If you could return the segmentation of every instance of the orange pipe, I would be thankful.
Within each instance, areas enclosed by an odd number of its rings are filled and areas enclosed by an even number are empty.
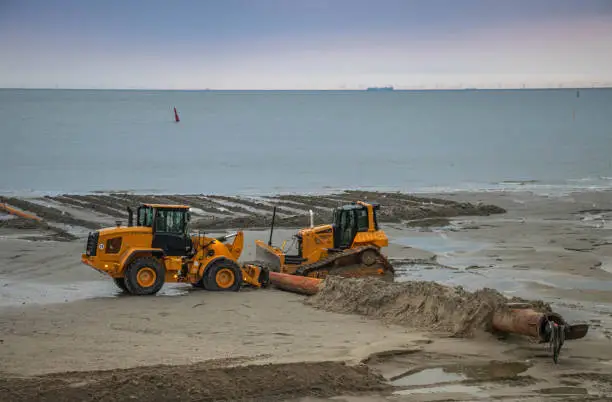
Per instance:
[[[314,295],[319,291],[319,287],[322,282],[321,279],[295,275],[284,274],[276,272],[270,272],[269,275],[271,284],[281,289],[301,294],[310,295]]]
[[[546,341],[545,327],[549,321],[553,321],[563,325],[564,322],[561,316],[555,313],[541,313],[529,308],[523,309],[512,309],[505,311],[499,311],[494,314],[492,318],[492,325],[494,329],[503,332],[521,334],[535,338],[540,341]]]
[[[39,221],[42,221],[42,219],[34,215],[26,213],[9,206],[5,203],[0,203],[0,210],[3,210],[10,214],[18,216],[23,218],[28,219]]]
[[[492,326],[495,330],[503,332],[519,334],[532,337],[536,339],[540,342],[547,342],[549,337],[546,328],[549,322],[565,326],[565,339],[568,340],[583,338],[588,332],[588,325],[584,324],[570,325],[558,314],[553,312],[548,312],[542,313],[529,308],[513,308],[506,311],[499,311],[494,314],[492,318]]]

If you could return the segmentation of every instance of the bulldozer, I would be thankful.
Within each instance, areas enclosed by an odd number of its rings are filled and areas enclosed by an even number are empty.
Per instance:
[[[281,247],[272,246],[272,238],[276,213],[274,208],[268,244],[260,240],[256,240],[256,264],[275,272],[319,278],[323,279],[329,275],[348,277],[376,276],[387,281],[392,281],[394,276],[394,268],[381,252],[382,248],[388,246],[388,239],[384,231],[379,228],[377,214],[380,204],[358,201],[334,208],[331,224],[314,226],[311,212],[311,224],[309,228],[302,228],[294,236],[295,251],[291,253],[285,248],[286,240]]]
[[[89,233],[85,250],[81,257],[83,263],[111,277],[116,285],[123,291],[135,295],[152,295],[158,293],[165,282],[181,282],[190,283],[195,287],[213,291],[238,291],[244,284],[258,288],[269,284],[268,271],[263,267],[251,264],[245,264],[241,266],[237,262],[243,250],[244,235],[242,231],[214,238],[201,235],[190,235],[188,229],[190,218],[189,206],[183,205],[151,204],[142,204],[137,207],[135,226],[133,209],[128,207],[128,226],[123,226],[117,221],[117,227],[105,228]],[[232,244],[227,241],[234,237]]]

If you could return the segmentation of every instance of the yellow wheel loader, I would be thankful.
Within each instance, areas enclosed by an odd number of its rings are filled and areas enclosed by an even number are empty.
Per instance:
[[[296,245],[294,252],[285,251],[283,247],[272,246],[272,237],[274,226],[275,210],[273,215],[268,244],[256,239],[256,255],[257,263],[271,271],[311,277],[324,278],[328,275],[336,275],[347,277],[377,276],[392,281],[394,276],[394,268],[381,252],[381,248],[388,246],[388,237],[379,227],[377,216],[379,205],[359,201],[336,208],[333,213],[332,224],[316,226],[311,223],[311,227],[301,229],[294,237]]]
[[[230,235],[214,238],[188,234],[188,223],[190,219],[189,207],[185,205],[143,204],[137,208],[136,225],[133,224],[133,210],[128,207],[128,225],[102,229],[89,233],[85,253],[80,257],[83,263],[111,277],[120,289],[135,295],[155,295],[162,287],[165,282],[184,282],[212,291],[238,291],[243,284],[259,287],[267,285],[269,280],[267,271],[263,267],[246,264],[241,267],[237,262],[243,250],[244,236],[242,230]],[[233,237],[232,244],[226,242]]]

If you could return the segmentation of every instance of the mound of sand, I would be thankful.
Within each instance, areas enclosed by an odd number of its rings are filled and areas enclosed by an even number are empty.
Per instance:
[[[399,283],[391,283],[372,278],[347,278],[327,277],[317,294],[306,299],[305,303],[325,310],[340,313],[352,313],[382,320],[387,323],[404,325],[426,330],[448,333],[456,337],[471,337],[478,331],[490,331],[493,312],[506,308],[508,302],[532,303],[535,309],[550,311],[550,306],[540,301],[530,301],[516,298],[508,299],[496,290],[486,288],[473,292],[469,292],[460,287],[449,287],[434,282],[414,281]]]
[[[212,361],[187,365],[140,367],[116,370],[62,373],[26,378],[0,378],[0,389],[9,401],[106,401],[110,402],[139,400],[151,402],[186,401],[238,401],[243,400],[272,401],[305,396],[328,397],[348,393],[358,394],[385,390],[389,388],[380,375],[374,373],[366,366],[348,366],[338,362],[325,362],[253,365],[226,367],[217,367]]]

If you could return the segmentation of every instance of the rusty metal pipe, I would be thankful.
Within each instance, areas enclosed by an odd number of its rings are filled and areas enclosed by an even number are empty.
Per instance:
[[[321,279],[302,276],[285,274],[274,272],[270,272],[269,275],[271,284],[281,289],[305,295],[314,295],[319,291],[319,287],[322,282]]]
[[[549,341],[546,331],[546,327],[549,321],[553,321],[561,325],[566,325],[565,321],[559,314],[551,312],[544,313],[535,311],[529,308],[519,308],[517,309],[510,309],[503,311],[499,311],[494,314],[492,320],[492,325],[495,330],[502,332],[519,334],[529,336],[534,338],[541,342]]]

